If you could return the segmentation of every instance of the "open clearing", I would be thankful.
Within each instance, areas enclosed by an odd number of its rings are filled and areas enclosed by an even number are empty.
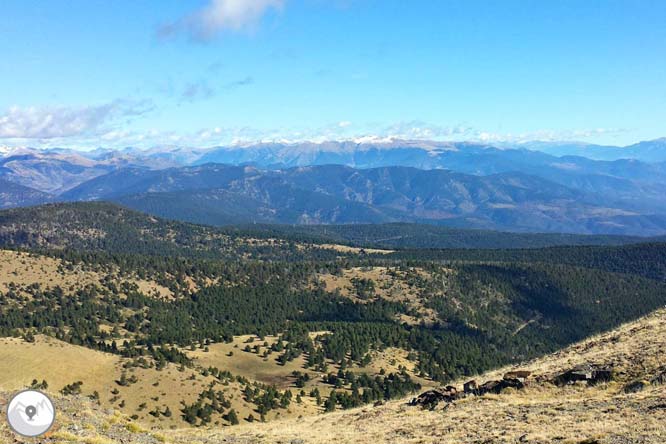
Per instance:
[[[98,285],[105,276],[111,275],[116,282],[123,281],[136,284],[139,290],[146,295],[169,299],[173,297],[171,290],[153,281],[138,278],[134,276],[121,276],[114,269],[110,272],[92,271],[79,266],[66,263],[59,259],[28,253],[6,250],[0,250],[0,292],[8,291],[12,283],[19,287],[39,284],[42,289],[51,289],[59,286],[66,294],[74,290],[82,288],[88,285]]]

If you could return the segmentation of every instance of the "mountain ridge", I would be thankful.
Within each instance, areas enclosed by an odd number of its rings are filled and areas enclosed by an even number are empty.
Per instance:
[[[307,224],[409,222],[444,224],[453,226],[511,231],[577,232],[581,233],[658,235],[666,232],[666,219],[626,204],[621,200],[572,189],[546,179],[523,173],[499,173],[486,176],[479,176],[438,169],[422,170],[411,167],[390,167],[359,169],[338,165],[296,167],[283,170],[263,170],[255,167],[207,164],[198,166],[146,171],[139,169],[119,170],[80,185],[60,196],[66,200],[113,200],[136,209],[171,218],[218,225],[234,222],[287,223]]]
[[[39,191],[35,189],[11,182],[0,177],[0,209],[38,205],[50,202],[55,200],[55,196]]]
[[[258,239],[284,238],[292,241],[296,239],[317,244],[340,244],[360,248],[380,248],[406,250],[420,248],[435,249],[468,248],[500,249],[539,248],[562,245],[626,245],[662,241],[666,238],[651,238],[624,236],[608,236],[574,235],[542,233],[514,233],[452,228],[440,226],[399,223],[386,224],[330,225],[292,225],[236,224],[218,227],[199,225],[158,218],[109,202],[75,202],[71,203],[54,203],[27,208],[7,209],[0,211],[0,242],[3,247],[61,249],[80,248],[91,251],[106,248],[115,237],[119,243],[129,243],[138,247],[142,244],[150,245],[152,239],[158,242],[152,249],[156,249],[162,241],[166,240],[164,233],[174,230],[189,234],[199,240],[199,248],[203,253],[208,249],[223,250],[223,244],[216,244],[214,240],[232,236],[245,236]],[[123,238],[112,232],[120,228],[135,231],[137,238]],[[89,230],[100,234],[107,243],[99,243],[84,235]],[[140,232],[142,237],[141,244],[137,242]],[[111,254],[117,250],[108,250]]]
[[[173,218],[211,224],[248,223],[288,223],[311,224],[412,222],[499,230],[565,232],[653,236],[666,233],[666,221],[663,214],[666,207],[666,162],[648,163],[633,159],[601,161],[573,155],[555,156],[516,145],[501,147],[478,143],[393,140],[389,142],[374,141],[285,144],[267,143],[206,150],[165,147],[142,151],[131,149],[116,151],[100,150],[84,153],[63,149],[40,151],[24,149],[0,158],[0,178],[47,193],[30,200],[30,204],[61,200],[112,199],[137,209]],[[0,196],[0,206],[18,206],[22,201],[9,195]],[[650,141],[658,152],[662,140]]]

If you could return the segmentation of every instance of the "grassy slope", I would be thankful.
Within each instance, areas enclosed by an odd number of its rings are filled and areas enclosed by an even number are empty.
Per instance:
[[[97,285],[103,277],[110,276],[118,283],[125,282],[136,284],[144,294],[169,299],[173,297],[172,291],[156,282],[151,280],[141,279],[135,276],[123,275],[116,270],[111,269],[106,272],[88,270],[61,260],[47,256],[7,250],[0,250],[0,291],[7,291],[11,286],[18,287],[39,284],[42,289],[62,288],[66,294],[71,293],[73,289],[79,289],[89,285]]]
[[[162,411],[167,405],[175,413],[171,420],[161,419],[164,426],[179,424],[178,413],[180,401],[193,402],[199,394],[213,378],[205,378],[191,370],[179,372],[176,366],[170,365],[160,373],[152,369],[133,369],[128,375],[137,375],[139,382],[127,387],[121,387],[116,383],[123,371],[123,361],[120,357],[61,342],[44,336],[38,336],[35,343],[29,344],[19,339],[7,338],[0,339],[0,385],[3,390],[17,390],[28,386],[33,379],[46,380],[51,391],[57,392],[67,384],[77,381],[83,381],[82,394],[89,395],[96,391],[100,394],[101,405],[107,408],[115,408],[128,414],[139,414],[141,424],[150,425],[157,422],[148,412],[158,406]],[[140,412],[138,410],[139,404],[147,402],[147,408]],[[111,402],[115,396],[110,392],[115,389],[119,391],[118,398]],[[123,409],[118,406],[123,400],[126,404]],[[188,379],[195,374],[195,380]]]
[[[666,441],[666,409],[663,402],[666,395],[666,386],[650,386],[639,394],[624,394],[622,388],[625,383],[652,377],[666,361],[666,310],[660,310],[653,314],[612,331],[592,338],[561,351],[514,368],[529,369],[538,375],[550,377],[579,363],[613,364],[618,374],[617,381],[592,388],[580,385],[558,388],[547,383],[534,383],[524,391],[468,398],[442,409],[427,411],[405,405],[405,400],[391,402],[381,407],[368,407],[316,417],[236,428],[229,430],[180,431],[173,434],[173,441],[179,443],[201,443],[223,437],[231,442],[246,443],[300,442],[309,443],[462,443],[506,443],[522,441],[536,443],[556,442],[575,443],[620,443],[627,442],[662,443]],[[477,377],[481,381],[500,377],[508,368]]]
[[[550,377],[579,363],[613,364],[617,373],[616,381],[591,388],[580,385],[558,388],[547,383],[534,382],[524,391],[507,391],[502,394],[468,398],[434,411],[426,411],[406,405],[406,400],[394,401],[378,407],[366,407],[319,416],[287,419],[264,424],[250,424],[234,427],[215,427],[199,429],[158,430],[148,431],[130,422],[125,416],[100,408],[82,397],[64,397],[54,394],[59,413],[58,423],[47,443],[69,443],[80,442],[102,444],[121,441],[132,444],[166,442],[177,444],[232,442],[237,444],[264,443],[444,443],[513,443],[517,442],[582,444],[663,443],[666,439],[666,385],[651,385],[640,393],[625,394],[622,389],[625,383],[640,379],[649,379],[657,372],[665,370],[666,348],[666,309],[662,309],[648,316],[545,357],[512,368],[530,369],[538,376]],[[10,442],[12,436],[5,423],[0,423],[0,442]],[[480,381],[500,377],[509,367],[476,377]],[[7,387],[0,387],[0,405],[8,396]]]
[[[33,344],[17,338],[0,338],[0,391],[15,391],[28,387],[33,379],[39,381],[46,380],[49,385],[49,392],[56,393],[66,385],[82,380],[82,394],[87,396],[99,392],[101,406],[115,409],[128,416],[135,414],[139,416],[137,423],[144,427],[168,428],[185,425],[180,414],[181,400],[189,404],[195,401],[198,394],[213,384],[217,390],[223,389],[241,419],[251,414],[258,416],[254,411],[255,405],[244,402],[240,384],[233,381],[227,386],[220,385],[213,377],[202,376],[200,369],[214,366],[265,384],[274,384],[282,390],[289,388],[294,392],[292,370],[302,370],[302,357],[283,366],[277,364],[275,354],[267,358],[241,350],[249,336],[238,337],[230,344],[213,344],[208,353],[200,350],[186,352],[195,359],[196,368],[181,369],[171,363],[163,370],[139,368],[124,369],[124,364],[130,361],[118,356],[73,345],[39,334]],[[388,371],[396,371],[399,365],[414,365],[406,360],[406,351],[394,349],[385,352],[376,352],[370,368],[354,370],[377,373],[382,368]],[[266,415],[268,420],[320,414],[323,409],[316,405],[313,398],[305,396],[302,404],[293,402],[288,409],[277,409]],[[325,397],[332,389],[316,377],[305,385],[306,392],[317,387]],[[162,411],[168,406],[174,414],[170,419],[161,415],[158,420],[148,413],[157,407]],[[128,377],[135,375],[139,381],[128,386],[120,386],[117,382],[125,371]],[[433,385],[431,381],[418,379],[424,386]],[[274,337],[266,337],[269,343],[275,341]],[[138,407],[143,403],[148,404],[143,410]],[[256,343],[262,343],[255,337]],[[226,355],[233,351],[233,356]]]

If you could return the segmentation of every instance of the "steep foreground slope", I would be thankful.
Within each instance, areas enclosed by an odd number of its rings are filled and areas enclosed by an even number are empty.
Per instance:
[[[500,370],[475,378],[480,382],[501,378],[505,372],[518,369],[530,370],[533,374],[524,390],[508,389],[498,395],[471,396],[429,411],[407,405],[407,400],[391,402],[379,407],[370,407],[296,421],[282,422],[230,430],[175,433],[172,438],[176,442],[259,442],[294,442],[315,443],[338,442],[436,443],[555,442],[582,443],[666,443],[666,309],[608,333],[587,340],[559,352],[520,366]],[[614,381],[593,387],[579,384],[557,387],[547,381],[579,364],[594,364],[613,367]],[[636,393],[625,393],[625,387],[634,381],[652,381],[656,383],[645,382],[645,389]]]
[[[346,411],[261,424],[255,423],[232,427],[171,430],[145,430],[118,413],[100,408],[86,398],[74,396],[65,397],[54,394],[59,413],[57,426],[43,443],[147,443],[168,442],[176,444],[201,443],[366,443],[509,443],[520,442],[543,443],[666,443],[666,309],[661,309],[650,315],[542,358],[524,364],[487,373],[476,378],[479,382],[500,378],[508,371],[520,369],[532,371],[524,389],[506,389],[499,394],[471,395],[449,403],[443,402],[431,410],[408,405],[408,399]],[[591,385],[580,382],[559,387],[550,382],[557,376],[578,365],[599,365],[613,369],[612,381]],[[15,439],[4,422],[0,422],[0,442],[28,442]],[[10,393],[1,392],[0,403],[6,402]],[[455,384],[460,388],[464,380]]]

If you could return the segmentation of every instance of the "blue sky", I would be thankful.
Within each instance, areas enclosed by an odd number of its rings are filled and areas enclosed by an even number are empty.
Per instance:
[[[497,141],[532,140],[578,140],[621,145],[666,136],[666,2],[641,0],[623,1],[559,0],[555,1],[277,0],[3,0],[0,13],[0,145],[96,147],[152,146],[162,144],[209,146],[240,141],[345,139],[365,136]]]

